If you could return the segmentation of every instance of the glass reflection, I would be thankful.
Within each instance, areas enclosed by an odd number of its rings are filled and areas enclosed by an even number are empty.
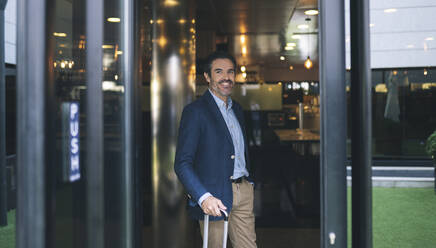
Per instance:
[[[123,38],[124,32],[123,28],[125,20],[124,13],[124,0],[105,0],[104,5],[104,12],[105,20],[104,24],[103,53],[103,79],[102,86],[103,94],[104,160],[104,181],[105,193],[104,197],[105,225],[105,247],[125,247],[126,243],[125,207],[125,186],[123,178],[125,174],[124,151],[124,122],[125,94],[124,89],[126,77],[124,65],[123,61],[125,57],[123,53],[124,47]]]
[[[425,106],[433,106],[436,92],[435,75],[436,70],[432,67],[425,68],[406,68],[372,69],[372,79],[373,93],[372,97],[373,119],[373,155],[377,164],[377,159],[426,159],[428,156],[425,151],[425,141],[428,136],[434,129],[436,123],[433,117],[436,116],[435,108],[429,108]],[[347,72],[347,84],[349,87],[349,72]],[[349,92],[347,92],[348,96],[348,100],[350,104]],[[348,155],[350,155],[350,149],[348,149]],[[351,113],[348,113],[349,118]]]
[[[53,36],[46,38],[53,41],[49,51],[51,64],[49,79],[54,81],[48,83],[51,94],[48,98],[50,102],[47,110],[49,126],[54,128],[53,135],[48,137],[49,142],[48,151],[53,157],[52,163],[48,166],[54,170],[48,176],[47,183],[48,193],[52,200],[48,206],[50,238],[48,242],[53,247],[84,247],[86,234],[85,205],[85,177],[86,169],[84,165],[86,150],[84,146],[86,142],[86,134],[85,129],[86,117],[85,113],[86,107],[86,81],[85,68],[86,64],[85,41],[85,22],[84,9],[85,1],[50,0],[47,4],[54,7],[48,8],[53,20]],[[66,169],[62,166],[62,138],[64,134],[62,128],[62,116],[61,105],[67,102],[77,102],[79,106],[79,116],[80,158],[79,162],[81,178],[74,182],[69,182],[62,179]],[[54,140],[50,141],[52,136]]]
[[[53,44],[50,61],[53,81],[48,84],[52,87],[54,102],[50,103],[54,110],[47,111],[53,116],[51,125],[55,128],[56,138],[51,148],[55,157],[53,164],[61,164],[61,149],[62,131],[60,107],[62,103],[73,101],[78,102],[80,106],[80,149],[81,179],[72,183],[57,179],[62,172],[60,166],[54,167],[57,171],[50,177],[55,181],[48,187],[53,189],[53,202],[48,209],[55,216],[51,219],[50,230],[54,233],[50,236],[53,247],[85,247],[86,230],[85,199],[86,193],[85,189],[86,167],[84,163],[86,155],[86,118],[97,118],[86,115],[86,64],[85,1],[53,0],[47,4],[54,7],[50,12],[53,16],[53,35],[47,38],[53,40]],[[104,148],[105,214],[105,247],[124,247],[126,226],[124,221],[125,185],[122,177],[124,174],[124,129],[123,122],[125,94],[125,79],[126,75],[123,61],[125,57],[123,39],[123,0],[106,0],[104,12],[103,67],[103,79],[102,83],[103,97]]]

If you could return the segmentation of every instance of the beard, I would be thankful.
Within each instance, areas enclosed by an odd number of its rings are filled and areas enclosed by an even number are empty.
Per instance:
[[[221,81],[214,83],[213,83],[212,87],[213,91],[214,91],[218,94],[224,97],[227,97],[231,95],[234,84],[235,83],[231,80],[221,80]],[[220,86],[224,84],[225,83],[229,85],[223,89],[218,86]],[[229,89],[225,90],[227,89],[225,88],[231,88]]]

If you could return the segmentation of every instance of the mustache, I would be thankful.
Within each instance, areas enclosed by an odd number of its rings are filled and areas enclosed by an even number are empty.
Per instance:
[[[235,83],[231,80],[222,80],[218,82],[218,84],[229,83],[229,84],[233,84]]]

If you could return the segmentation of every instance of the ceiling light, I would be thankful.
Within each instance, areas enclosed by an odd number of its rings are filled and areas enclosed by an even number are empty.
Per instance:
[[[169,7],[171,7],[179,5],[179,2],[175,0],[165,0],[164,2],[164,6]]]
[[[120,18],[116,17],[110,17],[106,19],[108,20],[106,21],[114,23],[119,23],[120,22]]]
[[[433,41],[435,39],[432,37],[428,37],[424,39],[427,41]]]
[[[240,70],[242,71],[240,72],[245,72],[246,71],[246,67],[245,66],[241,66]]]
[[[246,40],[246,39],[245,35],[241,35],[240,38],[241,45],[242,44],[244,44]]]
[[[57,37],[65,37],[68,35],[66,33],[62,33],[54,32],[53,35]]]
[[[290,50],[294,50],[294,47],[286,46],[284,49],[288,51]]]
[[[166,46],[167,42],[167,40],[165,36],[161,36],[157,41],[157,43],[158,43],[161,48],[162,46],[162,48]]]
[[[299,29],[303,29],[301,30],[305,29],[308,29],[309,27],[309,25],[305,24],[299,24],[301,25],[297,25],[298,30]]]
[[[313,10],[308,10],[304,11],[304,14],[307,15],[318,15],[319,13],[319,11],[318,10],[312,9]]]
[[[151,18],[150,23],[150,24],[154,24],[152,23],[154,22]]]
[[[310,57],[309,55],[304,63],[305,68],[307,69],[311,69],[313,65],[313,63],[310,58]]]
[[[285,60],[285,57],[284,56],[280,56],[280,60],[283,61]]]
[[[299,39],[302,37],[299,35],[292,35],[291,38],[294,39]]]
[[[244,45],[244,47],[242,47],[242,53],[244,56],[247,52],[247,49]]]
[[[374,23],[370,23],[369,26],[370,27],[374,27],[376,25]]]
[[[297,46],[296,45],[296,43],[292,42],[291,43],[287,43],[286,46],[293,47]]]
[[[105,49],[112,49],[115,47],[112,45],[102,45],[102,48]]]
[[[289,70],[291,70],[291,71],[295,68],[292,66],[293,65],[289,66]]]
[[[393,13],[397,11],[397,9],[393,8],[389,8],[391,9],[385,9],[384,12],[387,13]]]
[[[186,22],[186,20],[184,19],[180,19],[179,22],[181,24],[185,24]]]

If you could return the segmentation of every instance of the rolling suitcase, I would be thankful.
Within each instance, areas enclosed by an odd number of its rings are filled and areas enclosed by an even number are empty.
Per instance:
[[[204,215],[204,221],[203,240],[203,248],[207,248],[208,246],[208,238],[209,220],[209,215]],[[221,211],[224,215],[224,223],[223,242],[223,248],[226,248],[227,246],[228,225],[228,214],[225,210],[221,210]]]

